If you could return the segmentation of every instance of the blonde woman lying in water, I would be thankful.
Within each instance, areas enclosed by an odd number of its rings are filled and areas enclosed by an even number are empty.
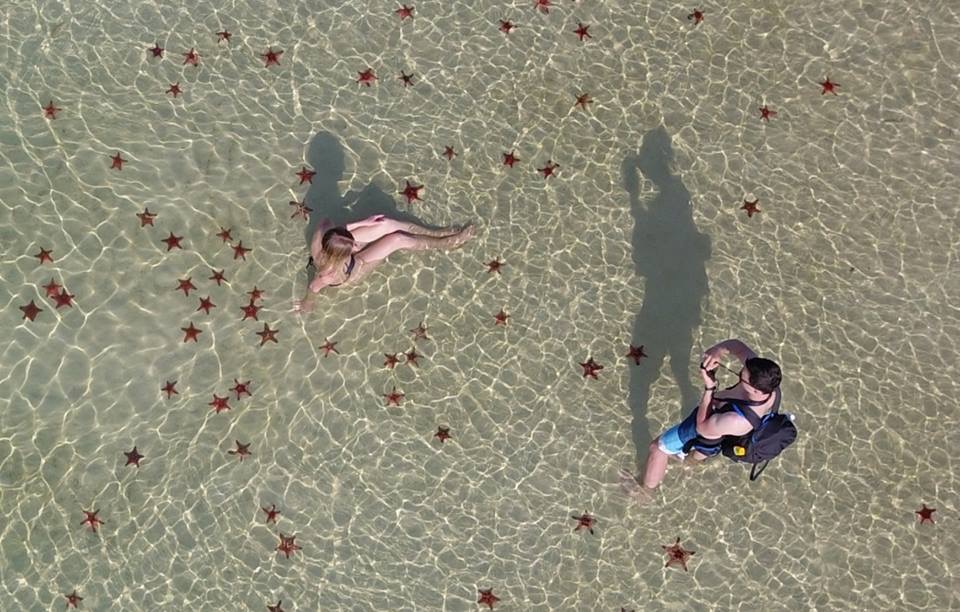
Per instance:
[[[344,227],[334,227],[327,219],[321,222],[312,238],[310,263],[314,264],[315,274],[303,299],[294,301],[293,310],[297,312],[307,312],[312,309],[314,296],[323,288],[356,283],[371,272],[391,253],[401,250],[455,249],[461,246],[474,235],[474,227],[469,224],[463,227],[450,227],[433,230],[411,223],[388,218],[383,215],[375,215],[363,220],[348,224]]]

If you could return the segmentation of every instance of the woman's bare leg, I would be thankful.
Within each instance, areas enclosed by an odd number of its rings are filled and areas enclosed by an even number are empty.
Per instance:
[[[460,228],[450,227],[433,230],[414,223],[385,218],[383,220],[372,224],[354,228],[351,232],[358,243],[369,244],[382,237],[399,231],[417,235],[440,237],[452,235],[458,232]]]
[[[357,255],[358,259],[367,267],[384,259],[392,253],[401,250],[453,249],[460,246],[472,237],[474,230],[473,226],[468,226],[454,234],[441,237],[411,234],[404,231],[398,231],[385,236],[366,246]]]
[[[401,234],[407,235],[415,241],[407,248],[412,250],[443,249],[447,250],[459,248],[474,235],[474,226],[468,225],[462,229],[454,228],[445,228],[445,233],[440,233],[440,230],[427,230],[435,232],[431,234],[419,234],[411,233],[405,230],[401,230]],[[421,227],[414,224],[409,224],[415,227]]]

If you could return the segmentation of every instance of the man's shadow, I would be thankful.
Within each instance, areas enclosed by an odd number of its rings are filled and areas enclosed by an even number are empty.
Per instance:
[[[646,279],[644,301],[633,325],[632,344],[643,345],[648,357],[630,369],[629,393],[632,416],[632,434],[639,460],[645,457],[649,443],[658,432],[650,432],[648,413],[651,386],[656,380],[665,357],[669,356],[672,373],[680,392],[680,405],[654,406],[660,416],[666,414],[670,424],[677,422],[690,411],[699,400],[700,394],[691,382],[691,367],[693,332],[700,322],[701,307],[709,291],[705,267],[711,251],[709,236],[699,232],[693,221],[689,192],[678,177],[669,173],[673,156],[671,138],[662,126],[646,133],[638,154],[626,156],[622,166],[622,173],[635,223],[632,241],[634,266],[638,274]],[[657,188],[657,196],[646,202],[640,202],[639,171]]]
[[[345,166],[344,150],[337,137],[329,132],[319,132],[311,139],[306,158],[307,163],[316,173],[304,198],[305,205],[311,210],[305,232],[307,251],[303,258],[305,265],[308,257],[311,240],[318,225],[325,217],[340,227],[378,213],[391,218],[415,223],[432,228],[436,226],[423,223],[411,213],[399,210],[396,199],[371,182],[361,190],[341,194],[338,183],[343,177]]]

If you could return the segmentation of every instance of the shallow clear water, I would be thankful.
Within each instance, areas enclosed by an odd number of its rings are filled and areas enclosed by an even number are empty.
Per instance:
[[[660,2],[559,2],[544,15],[531,2],[415,2],[414,18],[401,22],[389,2],[281,2],[230,2],[215,10],[190,3],[12,2],[0,16],[0,78],[7,107],[0,120],[0,292],[8,338],[0,359],[0,609],[58,610],[75,588],[85,609],[262,609],[282,599],[284,610],[475,610],[479,588],[493,588],[502,610],[731,609],[958,609],[957,474],[958,238],[959,13],[950,3],[794,3],[788,7],[708,6],[698,26],[686,18],[693,8]],[[618,489],[617,470],[637,468],[650,441],[696,402],[698,356],[705,347],[736,336],[784,367],[784,408],[797,414],[801,438],[753,484],[742,467],[718,459],[699,469],[672,466],[652,502],[637,506]],[[350,222],[375,212],[441,226],[474,220],[479,236],[456,252],[396,253],[361,285],[326,292],[308,317],[290,311],[305,287],[306,234],[322,216]],[[688,572],[664,565],[663,546],[677,539],[693,551]],[[383,368],[384,355],[417,346],[421,364]],[[60,309],[43,288],[52,278],[76,297]],[[254,285],[264,291],[257,321],[241,319]],[[276,551],[280,531],[303,547],[288,559]],[[591,357],[604,366],[597,381],[583,378],[579,364]],[[407,180],[426,186],[412,205],[398,193]],[[636,367],[624,357],[631,341],[650,355]],[[596,516],[595,535],[573,528],[584,511]],[[106,521],[95,534],[81,524],[86,509]],[[937,509],[934,524],[917,524],[921,503]],[[310,222],[291,216],[300,199],[314,210]],[[369,66],[380,79],[368,89],[355,80]],[[276,343],[259,344],[264,323],[279,331]],[[407,395],[399,407],[383,406],[393,387]],[[44,310],[30,322],[19,309],[32,301]],[[230,394],[230,410],[216,414],[209,403]],[[139,468],[124,465],[133,446],[145,456]],[[561,166],[548,180],[536,171],[550,159]],[[250,381],[251,397],[231,394],[235,381]],[[234,440],[249,443],[252,455],[238,462]],[[298,185],[302,166],[318,171],[311,185]],[[202,330],[196,343],[182,341],[190,322]],[[825,77],[839,84],[838,95],[820,95]],[[266,49],[282,50],[279,65],[265,66]],[[266,524],[262,507],[281,509],[277,524]],[[749,219],[740,206],[755,198],[761,211]],[[414,342],[411,332],[422,320],[430,338]],[[171,233],[184,238],[179,251],[160,241]],[[509,37],[498,30],[499,18],[518,24]],[[198,288],[187,297],[176,286],[187,277]],[[577,40],[577,22],[589,24],[590,40]],[[199,66],[182,65],[190,48],[199,52]],[[328,337],[340,352],[324,358],[321,346]],[[432,434],[447,425],[453,438],[441,444]],[[207,316],[196,306],[207,295],[216,305]],[[522,161],[508,169],[501,156],[512,150]],[[158,217],[145,227],[136,216],[146,208]],[[242,261],[230,247],[240,241],[251,250]],[[766,104],[778,114],[764,123],[757,109]],[[486,272],[495,257],[506,263],[500,275]],[[51,101],[62,110],[48,120],[41,109]],[[175,380],[178,393],[168,400],[160,387]],[[506,326],[493,325],[501,307],[511,316]],[[583,92],[593,99],[585,110],[573,105]],[[208,277],[221,268],[228,281],[219,286]],[[118,151],[127,161],[119,171],[109,166]],[[415,74],[405,89],[399,71]]]

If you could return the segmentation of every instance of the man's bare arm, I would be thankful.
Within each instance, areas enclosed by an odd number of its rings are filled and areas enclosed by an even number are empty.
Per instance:
[[[722,437],[726,435],[735,435],[737,431],[736,427],[740,424],[739,417],[734,414],[724,414],[714,415],[702,421],[697,423],[696,428],[697,433],[704,438],[714,440]]]

